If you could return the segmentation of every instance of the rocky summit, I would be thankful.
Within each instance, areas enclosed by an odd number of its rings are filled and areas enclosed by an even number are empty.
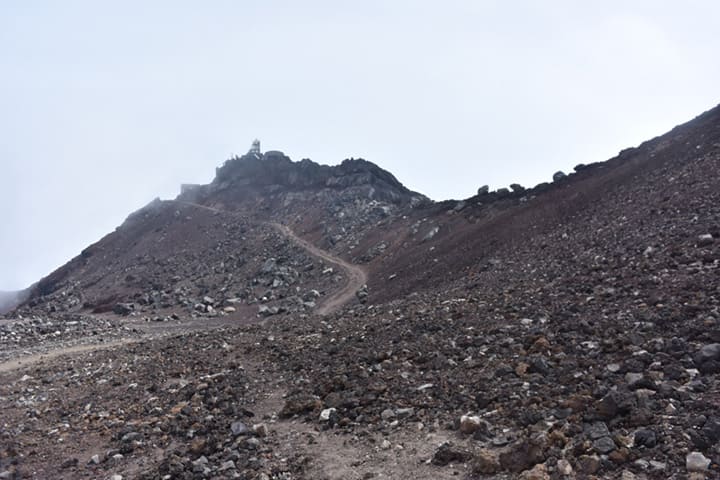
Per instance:
[[[175,200],[156,200],[129,216],[123,224],[19,296],[13,294],[0,321],[0,479],[397,479],[720,479],[720,107],[602,163],[577,165],[573,172],[548,172],[548,183],[492,190],[479,179],[477,196],[437,203],[403,186],[392,174],[367,161],[352,158],[332,167],[257,149],[224,162],[209,185],[185,185]]]

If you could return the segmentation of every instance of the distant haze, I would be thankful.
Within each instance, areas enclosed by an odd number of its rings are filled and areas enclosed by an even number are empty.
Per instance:
[[[391,171],[408,187],[436,199],[469,197],[484,183],[496,188],[516,182],[529,186],[548,180],[554,171],[607,158],[687,120],[719,103],[720,2],[713,1],[664,2],[482,1],[230,1],[200,2],[160,0],[151,2],[9,1],[0,3],[0,195],[0,290],[23,289],[117,227],[129,213],[156,197],[175,197],[181,183],[208,183],[216,167],[232,154],[245,152],[257,136],[265,149],[280,149],[297,161],[305,157],[332,165],[348,157],[363,157]]]

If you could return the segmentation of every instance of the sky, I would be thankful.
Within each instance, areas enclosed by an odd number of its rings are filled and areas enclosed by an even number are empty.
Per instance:
[[[604,1],[362,0],[135,1],[67,1],[3,0],[0,9],[0,291],[27,288],[121,224],[128,215],[156,197],[175,198],[181,183],[209,183],[225,158],[246,152],[254,138],[260,138],[264,150],[281,150],[295,160],[306,158],[332,165],[350,157],[363,157],[392,172],[403,184],[436,200],[470,197],[484,183],[496,189],[516,182],[529,187],[549,179],[556,170],[572,171],[573,165],[603,160],[686,121],[720,103],[720,1]]]

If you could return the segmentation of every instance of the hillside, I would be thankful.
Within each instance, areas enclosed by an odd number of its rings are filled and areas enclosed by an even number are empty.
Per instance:
[[[189,188],[172,201],[155,200],[131,216],[114,232],[84,250],[78,257],[40,281],[31,291],[29,301],[18,313],[26,315],[38,311],[53,313],[100,313],[124,308],[118,304],[131,304],[134,313],[162,314],[171,309],[197,314],[196,306],[206,296],[245,305],[263,303],[272,308],[296,312],[312,289],[321,293],[343,280],[341,271],[323,275],[323,262],[316,263],[273,227],[272,222],[287,223],[289,218],[324,224],[326,218],[340,218],[329,227],[362,229],[409,206],[427,202],[426,198],[405,188],[391,174],[364,160],[347,160],[337,167],[320,166],[306,159],[297,163],[275,151],[262,156],[251,154],[229,160],[217,170],[217,176],[210,185]],[[262,271],[271,260],[284,265],[282,272]],[[305,284],[305,291],[294,291],[296,284]]]
[[[404,187],[392,174],[365,160],[348,160],[335,167],[292,161],[280,152],[252,153],[225,161],[209,185],[186,186],[176,200],[156,201],[129,216],[125,223],[37,284],[26,301],[0,325],[0,397],[7,400],[0,465],[9,478],[198,478],[295,479],[596,478],[720,478],[720,395],[720,106],[603,163],[583,165],[542,185],[487,191],[461,201],[434,202]]]

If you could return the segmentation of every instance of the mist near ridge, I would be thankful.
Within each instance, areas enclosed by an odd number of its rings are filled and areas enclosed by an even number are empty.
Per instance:
[[[28,297],[29,292],[30,288],[25,290],[17,291],[0,291],[0,315],[3,315],[11,311],[21,303]]]

